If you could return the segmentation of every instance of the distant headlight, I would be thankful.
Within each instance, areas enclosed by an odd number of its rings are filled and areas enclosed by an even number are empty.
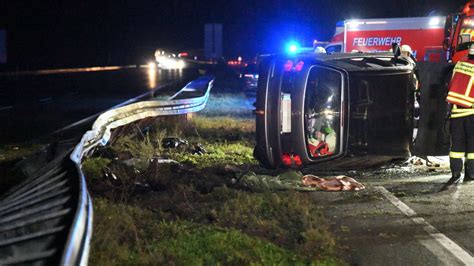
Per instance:
[[[180,60],[177,62],[177,68],[180,69],[185,67],[185,65],[184,61]]]
[[[148,64],[148,68],[153,69],[157,68],[156,67],[156,63],[154,62],[149,62]]]

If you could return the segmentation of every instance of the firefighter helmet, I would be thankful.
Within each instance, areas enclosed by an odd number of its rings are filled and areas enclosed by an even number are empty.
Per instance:
[[[413,52],[412,48],[408,45],[404,44],[406,45],[402,45],[401,48],[401,50],[402,54],[408,57],[408,56],[413,54]]]

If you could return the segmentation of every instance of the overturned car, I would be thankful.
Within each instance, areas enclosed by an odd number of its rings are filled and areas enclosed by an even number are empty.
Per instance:
[[[273,168],[280,166],[294,167],[313,164],[319,165],[364,164],[389,160],[407,158],[414,152],[414,128],[417,124],[415,118],[415,93],[417,81],[414,62],[407,58],[395,56],[391,53],[363,54],[359,53],[326,55],[328,54],[273,55],[262,59],[259,68],[259,78],[256,107],[256,144],[254,155],[264,166]]]

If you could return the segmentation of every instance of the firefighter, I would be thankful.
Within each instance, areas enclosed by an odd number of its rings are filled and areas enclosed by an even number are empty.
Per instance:
[[[461,60],[456,64],[451,81],[449,85],[449,90],[447,98],[447,102],[451,105],[450,122],[451,146],[450,155],[450,165],[452,176],[442,189],[445,189],[460,182],[463,165],[463,159],[465,159],[465,169],[464,182],[473,181],[474,179],[474,91],[473,87],[474,77],[474,43],[469,50],[468,57]]]

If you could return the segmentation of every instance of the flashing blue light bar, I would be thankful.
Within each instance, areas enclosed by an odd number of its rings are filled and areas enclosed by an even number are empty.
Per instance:
[[[300,47],[299,46],[296,42],[292,42],[287,45],[286,50],[288,53],[293,54],[297,53]]]

